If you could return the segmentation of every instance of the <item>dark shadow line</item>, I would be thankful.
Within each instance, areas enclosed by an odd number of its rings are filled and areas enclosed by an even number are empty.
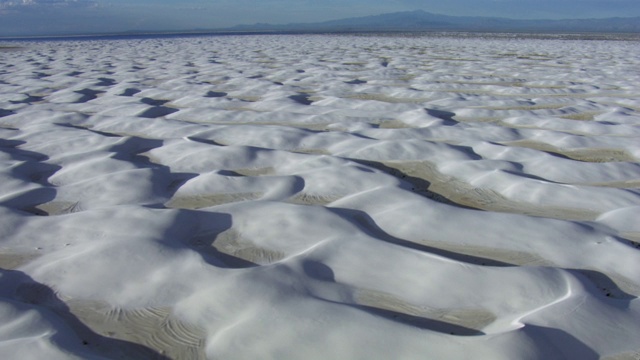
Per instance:
[[[516,145],[518,144],[511,145],[507,145],[500,143],[493,142],[489,142],[490,144],[508,147],[513,147],[527,149],[542,152],[553,157],[554,157],[566,160],[577,161],[581,161],[570,157],[558,152],[554,152],[553,150],[544,150],[535,148],[520,146]]]
[[[22,100],[18,100],[18,101],[11,100],[10,103],[15,104],[30,104],[43,101],[45,97],[39,96],[34,96],[27,94],[23,94],[27,96],[27,98]],[[0,110],[0,118],[1,116],[1,108]]]
[[[0,108],[0,118],[3,117],[11,115],[16,114],[14,111],[10,110],[8,110]]]
[[[569,359],[592,360],[596,360],[600,359],[600,355],[587,345],[572,335],[563,330],[530,324],[526,324],[521,330],[524,334],[532,343],[537,351],[536,358],[541,359]]]
[[[141,102],[147,105],[156,106],[161,106],[170,101],[168,100],[159,100],[151,98],[143,97],[145,98],[141,98],[140,101]]]
[[[355,304],[340,302],[313,295],[315,299],[333,304],[350,307],[371,314],[371,315],[381,317],[395,322],[425,330],[451,335],[464,336],[481,336],[486,334],[482,331],[451,323],[444,321],[403,313],[396,311],[368,305]]]
[[[0,206],[4,206],[13,209],[25,212],[33,215],[42,216],[49,215],[45,211],[38,209],[37,206],[54,200],[56,196],[57,192],[53,187],[43,187],[41,188],[33,189],[16,196],[14,196],[9,199],[0,202]]]
[[[451,335],[466,336],[477,336],[486,335],[484,332],[463,326],[439,320],[413,315],[376,307],[365,305],[355,305],[350,305],[350,306],[387,319],[424,330],[428,330]]]
[[[55,123],[55,125],[75,129],[83,130],[107,137],[124,137],[121,135],[115,134],[115,133],[99,131],[100,130],[95,130],[87,127],[76,125],[68,123]]]
[[[213,140],[202,138],[190,136],[189,136],[185,138],[191,141],[197,142],[209,145],[218,146],[227,146],[227,145],[219,143]]]
[[[425,330],[429,330],[448,334],[464,336],[470,336],[485,335],[482,331],[455,324],[440,320],[405,313],[393,310],[370,305],[346,303],[335,301],[313,295],[315,298],[332,303],[352,307],[364,311],[373,315],[378,316],[397,322]],[[302,269],[306,276],[318,281],[336,283],[334,271],[328,266],[320,261],[305,258],[302,262]]]
[[[141,114],[137,115],[139,117],[152,119],[162,117],[176,112],[180,110],[177,109],[163,106],[154,106],[142,112]]]
[[[50,158],[46,155],[41,153],[35,152],[28,150],[19,149],[18,146],[26,144],[26,141],[20,140],[10,140],[0,139],[0,151],[1,151],[10,155],[12,159],[20,161],[31,161],[36,162],[45,161]]]
[[[84,103],[97,98],[98,95],[105,92],[106,91],[100,91],[89,89],[82,89],[74,92],[83,95],[80,99],[79,99],[74,103]]]
[[[10,281],[2,287],[15,287],[12,301],[32,307],[45,318],[50,321],[53,326],[60,320],[74,332],[79,343],[74,344],[69,342],[64,336],[64,331],[57,332],[50,338],[65,351],[82,356],[99,354],[103,356],[118,358],[139,358],[165,360],[170,359],[147,346],[123,340],[107,337],[96,333],[72,313],[68,305],[61,300],[50,287],[36,281],[22,271],[0,269],[0,283]],[[84,348],[88,349],[86,351],[78,350]]]
[[[237,269],[261,266],[260,265],[250,261],[220,251],[214,246],[215,242],[219,240],[220,235],[232,227],[232,219],[231,215],[223,213],[218,213],[196,210],[180,209],[171,227],[166,230],[161,243],[168,247],[181,250],[187,248],[198,253],[207,264],[215,267],[227,269]],[[200,224],[210,225],[214,224],[215,229],[201,232],[196,231],[194,235],[185,237],[183,232],[184,224],[192,223],[196,220],[196,228]]]
[[[416,194],[435,201],[448,205],[464,209],[470,210],[485,211],[481,209],[459,204],[441,195],[430,190],[431,182],[421,178],[411,176],[400,170],[383,164],[383,163],[375,161],[350,158],[342,158],[349,161],[350,161],[369,167],[379,170],[402,181],[410,184],[410,186],[403,186],[404,189],[414,192]]]
[[[16,178],[39,184],[40,184],[46,187],[54,187],[47,179],[63,168],[61,166],[38,161],[27,161],[16,166],[11,169],[11,174]]]
[[[127,88],[118,96],[126,96],[130,97],[140,92],[141,92],[141,90],[134,88]],[[142,69],[144,68],[139,68]]]
[[[226,97],[228,94],[225,92],[208,91],[204,96],[204,97],[211,98],[215,98]]]
[[[554,181],[540,177],[535,175],[522,172],[517,172],[509,170],[500,170],[505,173],[513,175],[520,177],[539,181],[552,184],[567,185],[567,183],[565,183]]]
[[[587,269],[564,269],[572,273],[578,274],[580,278],[585,279],[582,281],[590,283],[594,287],[598,289],[600,293],[606,297],[627,303],[632,300],[639,297],[628,293],[623,290],[608,276],[604,273],[595,270]]]
[[[389,234],[379,227],[371,217],[366,212],[358,210],[343,208],[327,207],[328,210],[348,221],[357,227],[364,233],[371,237],[396,245],[426,253],[437,255],[443,257],[460,262],[478,265],[500,267],[514,267],[514,264],[478,256],[463,254],[426,245],[398,238]]]
[[[116,82],[114,79],[102,77],[100,77],[98,78],[99,82],[96,83],[95,86],[104,86],[104,87],[108,86],[112,86],[116,84]]]
[[[309,99],[311,97],[307,94],[299,94],[295,95],[292,95],[288,97],[290,99],[294,101],[299,104],[304,105],[310,105],[314,102]]]
[[[131,163],[136,167],[140,169],[148,169],[152,170],[152,176],[151,183],[154,185],[152,190],[153,194],[162,198],[171,199],[183,183],[199,175],[196,173],[175,173],[171,171],[170,167],[162,164],[152,162],[149,158],[141,155],[140,154],[162,146],[165,140],[134,137],[128,137],[125,141],[109,148],[109,152],[113,152],[112,158]]]
[[[425,112],[426,111],[428,115],[438,118],[444,121],[443,125],[447,126],[451,126],[455,125],[459,123],[458,121],[454,119],[455,113],[447,111],[433,109],[425,108]]]
[[[0,205],[30,213],[36,215],[47,215],[44,212],[36,208],[37,206],[55,199],[57,192],[55,188],[47,179],[63,168],[61,166],[44,162],[50,158],[46,155],[41,153],[16,148],[27,142],[20,140],[4,140],[0,139],[0,151],[9,154],[13,159],[23,161],[9,170],[13,178],[19,179],[23,181],[42,185],[42,187],[27,190],[14,195],[2,201]]]

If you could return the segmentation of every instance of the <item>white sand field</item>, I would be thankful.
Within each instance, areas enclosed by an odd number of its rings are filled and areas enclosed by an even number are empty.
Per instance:
[[[640,41],[447,35],[431,36],[282,35],[13,42],[0,53],[0,359],[570,359],[640,360]]]

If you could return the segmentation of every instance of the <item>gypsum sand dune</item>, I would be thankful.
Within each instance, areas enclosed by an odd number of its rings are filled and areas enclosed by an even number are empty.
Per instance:
[[[3,190],[24,185],[24,191],[2,195],[3,262],[54,288],[86,324],[105,322],[138,342],[178,359],[196,356],[301,358],[316,357],[412,358],[424,353],[436,358],[456,358],[472,351],[480,358],[514,358],[526,353],[538,358],[567,357],[595,358],[635,353],[629,334],[637,317],[635,278],[617,279],[615,273],[633,274],[634,247],[618,237],[633,234],[616,222],[602,220],[589,208],[558,208],[511,201],[439,173],[405,147],[388,160],[359,164],[358,172],[345,173],[346,183],[329,179],[323,184],[307,170],[322,165],[335,172],[331,141],[341,141],[349,154],[378,136],[437,137],[451,144],[480,140],[506,144],[523,138],[476,121],[456,123],[455,112],[492,97],[527,104],[533,97],[589,99],[608,111],[613,96],[629,97],[634,92],[633,61],[614,63],[634,50],[629,44],[600,42],[486,41],[388,38],[317,37],[225,37],[209,43],[206,38],[103,43],[34,44],[38,51],[10,52],[13,76],[0,77],[0,111],[3,135],[15,142],[2,143]],[[189,187],[187,169],[195,170],[189,176],[232,169],[237,177],[298,177],[276,196],[225,188]],[[207,158],[218,158],[216,144],[263,147],[278,153],[226,151],[228,164],[200,161],[191,144],[174,153],[166,150],[185,137],[200,139]],[[214,122],[231,126],[242,123],[314,128],[321,131],[283,136],[259,127],[216,135]],[[196,100],[212,92],[219,100],[230,97],[252,100],[231,113],[195,109],[189,113],[189,104],[214,105]],[[365,85],[344,83],[358,77],[390,98],[331,101],[347,93],[334,90]],[[397,234],[409,217],[423,213],[443,219],[415,236]],[[517,72],[518,91],[478,83],[483,75]],[[619,167],[613,175],[599,177],[623,189],[634,183],[632,168]],[[402,86],[425,92],[425,103],[383,101],[402,99]],[[97,173],[117,172],[118,176],[96,178],[92,185],[73,177],[93,169]],[[424,199],[410,214],[393,218],[393,208]],[[447,73],[460,84],[441,84],[420,74]],[[515,63],[510,55],[496,60],[494,54],[545,54],[544,59],[531,58]],[[443,110],[433,118],[403,117],[403,111]],[[487,235],[464,231],[476,218],[494,222],[482,227]],[[167,99],[184,105],[174,112],[144,113],[155,106],[172,106]],[[454,156],[448,147],[439,147],[440,157],[452,162],[472,160]],[[375,198],[396,190],[400,203],[390,198],[376,209]],[[108,262],[100,288],[90,274]],[[96,153],[94,165],[71,152]],[[111,144],[98,139],[122,134],[124,142]],[[631,140],[611,147],[632,154]],[[313,97],[290,99],[302,90],[314,89]],[[557,273],[573,278],[567,287],[556,281]],[[319,156],[276,158],[296,151]],[[411,64],[417,60],[431,62],[424,72]],[[625,124],[633,123],[633,109],[625,109]],[[464,301],[474,296],[491,299],[482,304]],[[392,217],[377,226],[382,208]],[[39,101],[23,103],[26,94],[41,96]],[[82,114],[83,119],[55,117],[65,113]],[[536,215],[491,217],[498,212]],[[538,254],[552,254],[566,269]],[[144,334],[149,325],[159,333],[149,339]],[[311,120],[295,113],[327,114]],[[322,137],[331,132],[353,134],[346,137]],[[370,48],[371,58],[358,53],[363,45]],[[403,268],[408,265],[429,268],[419,272]],[[63,121],[73,126],[63,129],[51,124]],[[524,166],[513,178],[530,175]],[[439,298],[450,299],[450,304],[433,305]],[[421,52],[425,44],[436,46],[432,52]],[[109,274],[127,274],[115,283]],[[613,119],[605,110],[597,121]],[[475,170],[470,166],[463,178],[472,178]],[[467,293],[480,280],[485,287]],[[128,179],[116,187],[109,179]],[[45,111],[42,116],[28,112],[31,108]],[[607,266],[606,258],[625,269]],[[70,140],[80,138],[87,131],[86,143]],[[524,326],[514,331],[513,318]],[[65,78],[52,76],[52,72],[65,72]],[[572,221],[543,221],[548,217]],[[509,161],[521,162],[516,152]],[[448,58],[477,60],[450,62]],[[136,196],[122,196],[134,188]],[[455,224],[458,217],[470,223]]]
[[[412,191],[423,193],[428,197],[441,202],[490,211],[512,213],[561,219],[586,220],[591,220],[597,217],[599,213],[586,210],[567,208],[560,208],[548,206],[542,206],[509,200],[493,190],[477,188],[455,178],[440,173],[433,164],[422,161],[412,161],[406,162],[396,161],[377,162],[358,160],[368,165],[390,173],[399,178],[412,184]]]

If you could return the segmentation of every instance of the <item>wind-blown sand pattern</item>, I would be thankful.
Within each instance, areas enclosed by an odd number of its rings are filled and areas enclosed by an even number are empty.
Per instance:
[[[20,42],[0,57],[0,357],[27,359],[110,358],[198,359],[567,359],[640,359],[640,60],[640,42],[632,37],[603,40],[440,35],[427,36],[285,35]]]

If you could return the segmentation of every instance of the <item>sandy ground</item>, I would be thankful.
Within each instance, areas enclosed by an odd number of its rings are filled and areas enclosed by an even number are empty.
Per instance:
[[[19,359],[118,358],[196,359],[241,358],[462,359],[472,352],[477,359],[639,359],[640,275],[640,146],[638,42],[615,38],[595,40],[475,36],[317,36],[239,36],[19,43],[20,50],[0,46],[0,356]]]

